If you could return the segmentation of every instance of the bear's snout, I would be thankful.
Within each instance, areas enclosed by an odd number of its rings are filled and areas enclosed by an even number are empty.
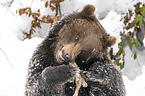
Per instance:
[[[66,54],[61,56],[64,58],[65,62],[72,62],[72,58],[67,52]]]
[[[62,63],[67,62],[65,63],[72,62],[72,56],[68,53],[64,54],[63,51],[64,50],[60,50],[57,55],[57,61],[58,63]]]

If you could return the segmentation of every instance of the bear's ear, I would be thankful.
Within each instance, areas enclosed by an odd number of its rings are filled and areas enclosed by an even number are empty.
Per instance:
[[[95,9],[96,8],[92,5],[86,5],[86,7],[85,5],[83,9],[80,13],[80,15],[85,18],[88,18],[92,19],[96,18],[95,13],[94,15]]]
[[[115,36],[111,36],[109,35],[107,42],[107,46],[109,47],[113,46],[116,42],[116,37]]]

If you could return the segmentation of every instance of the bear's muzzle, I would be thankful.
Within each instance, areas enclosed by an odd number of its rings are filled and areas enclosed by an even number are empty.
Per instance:
[[[57,62],[59,63],[63,63],[66,62],[64,63],[72,62],[72,57],[68,54],[69,53],[63,54],[62,50],[63,51],[62,49],[61,52],[60,50],[57,56]]]

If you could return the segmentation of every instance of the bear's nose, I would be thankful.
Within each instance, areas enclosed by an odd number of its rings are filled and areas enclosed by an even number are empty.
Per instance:
[[[66,54],[62,56],[65,60],[65,62],[72,62],[72,58],[67,52]]]

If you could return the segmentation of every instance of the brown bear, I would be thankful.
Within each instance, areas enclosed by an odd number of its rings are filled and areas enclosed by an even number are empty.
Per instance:
[[[78,91],[78,96],[125,96],[125,88],[120,74],[116,68],[112,64],[108,56],[107,48],[111,46],[116,43],[116,38],[108,34],[104,29],[96,18],[95,13],[94,15],[95,7],[92,5],[86,5],[81,12],[76,12],[65,17],[54,25],[50,31],[48,36],[44,40],[38,47],[34,53],[29,65],[27,80],[26,85],[26,90],[25,95],[28,96],[71,96],[75,93],[76,87],[75,76],[76,78],[76,71],[80,70],[80,74],[87,84],[87,86],[82,86]],[[78,67],[71,66],[70,63],[75,62]]]

